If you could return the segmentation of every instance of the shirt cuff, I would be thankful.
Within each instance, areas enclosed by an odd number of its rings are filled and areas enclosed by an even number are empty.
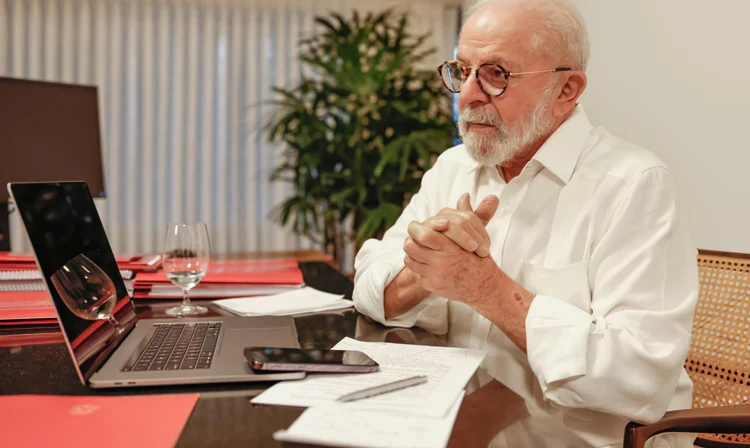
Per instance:
[[[353,296],[355,308],[361,313],[366,315],[374,320],[383,324],[396,324],[401,320],[409,317],[415,310],[411,310],[398,318],[389,320],[385,318],[384,309],[384,291],[390,283],[401,271],[404,267],[404,262],[400,263],[386,260],[378,260],[371,263],[364,275],[358,279],[355,285]]]
[[[542,392],[546,392],[551,383],[587,375],[587,352],[588,338],[591,333],[593,318],[590,314],[567,302],[550,296],[538,295],[533,300],[526,318],[527,350],[529,363],[541,386]]]
[[[405,267],[403,261],[398,262],[386,260],[376,260],[367,267],[367,271],[355,282],[353,297],[355,308],[361,313],[386,326],[409,328],[418,324],[428,328],[436,334],[444,334],[447,330],[447,320],[444,299],[433,296],[428,297],[409,311],[393,319],[386,319],[384,312],[384,291],[390,283]]]

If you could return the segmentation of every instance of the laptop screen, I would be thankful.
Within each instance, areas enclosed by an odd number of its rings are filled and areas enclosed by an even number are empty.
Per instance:
[[[63,332],[83,381],[87,381],[123,339],[136,322],[135,312],[87,184],[83,182],[12,184],[9,187],[36,255],[37,260],[58,314]]]

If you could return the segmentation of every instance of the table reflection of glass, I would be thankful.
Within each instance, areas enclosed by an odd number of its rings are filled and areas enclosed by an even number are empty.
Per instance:
[[[504,363],[489,352],[485,360],[466,386],[466,394],[463,400],[451,434],[449,447],[490,447],[494,448],[517,447],[569,447],[588,446],[574,430],[566,428],[561,409],[544,401],[540,396],[527,394],[518,388],[518,382],[503,383],[506,379],[497,367]],[[357,319],[355,339],[371,342],[383,342],[433,346],[461,347],[466,348],[463,338],[452,333],[449,325],[447,334],[436,334],[418,327],[407,328],[387,327],[360,315]]]
[[[456,419],[448,447],[479,447],[496,446],[495,439],[502,439],[501,433],[505,429],[523,419],[528,418],[529,414],[524,399],[502,384],[491,377],[485,369],[479,369],[466,386],[466,394]],[[371,342],[383,342],[435,346],[454,346],[450,341],[450,335],[437,335],[419,327],[408,328],[386,327],[360,315],[357,320],[356,339]]]

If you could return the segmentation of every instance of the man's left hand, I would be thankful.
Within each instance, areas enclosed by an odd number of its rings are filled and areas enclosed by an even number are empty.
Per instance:
[[[488,319],[500,328],[522,351],[526,352],[526,330],[525,323],[534,295],[505,274],[491,256],[481,257],[458,246],[445,235],[430,227],[430,222],[422,223],[414,221],[408,227],[409,236],[404,245],[406,267],[421,278],[421,286],[428,291],[451,300],[465,303]]]
[[[409,233],[410,237],[404,245],[406,267],[423,278],[422,287],[440,296],[453,300],[468,303],[471,307],[501,287],[507,278],[491,256],[479,257],[475,253],[462,250],[456,251],[448,251],[429,249],[436,246],[434,242],[427,240],[436,236],[445,237],[426,226],[417,222],[412,222],[409,227]]]

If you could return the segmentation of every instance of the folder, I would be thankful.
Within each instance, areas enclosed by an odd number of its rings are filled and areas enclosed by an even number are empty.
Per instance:
[[[208,271],[199,284],[243,284],[250,285],[254,284],[277,285],[302,285],[304,281],[302,273],[296,261],[292,260],[274,260],[270,261],[232,261],[210,262]],[[139,286],[165,283],[172,284],[163,271],[149,273],[140,273],[136,274],[134,286],[137,290]]]
[[[33,321],[36,323],[57,323],[57,317],[56,311],[47,291],[27,291],[25,292],[0,292],[0,320],[4,325],[27,324]]]
[[[0,407],[3,411],[3,429],[0,433],[0,447],[28,447],[67,446],[72,447],[105,445],[109,448],[142,447],[169,447],[175,445],[199,397],[198,393],[189,394],[132,396],[107,397],[101,396],[73,396],[9,395],[0,397]]]

